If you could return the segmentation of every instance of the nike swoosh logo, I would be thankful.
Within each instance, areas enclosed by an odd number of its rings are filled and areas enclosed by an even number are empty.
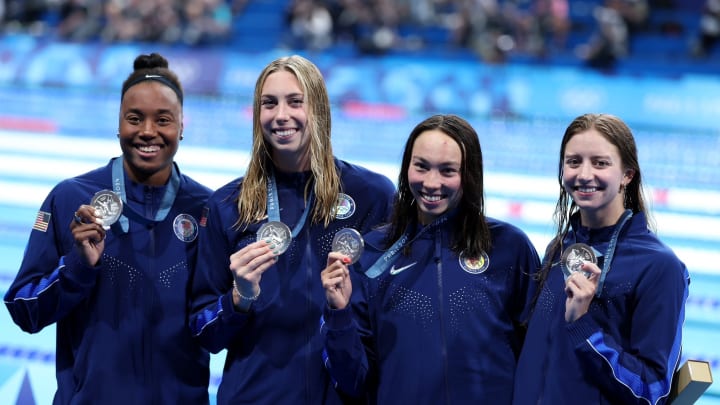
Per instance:
[[[417,263],[415,262],[414,262],[410,264],[399,268],[395,268],[395,266],[393,265],[390,270],[390,275],[395,275],[415,265]]]

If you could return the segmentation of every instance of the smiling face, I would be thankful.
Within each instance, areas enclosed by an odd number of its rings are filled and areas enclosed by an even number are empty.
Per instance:
[[[419,222],[425,225],[430,223],[449,210],[453,209],[458,205],[462,195],[461,177],[462,153],[459,144],[449,136],[438,130],[428,130],[418,136],[413,145],[410,163],[408,170],[408,182],[412,194],[417,204]]]
[[[120,110],[119,131],[120,143],[124,158],[125,169],[131,179],[136,182],[149,185],[162,185],[166,183],[171,173],[173,160],[178,148],[179,139],[183,129],[182,118],[182,107],[174,91],[165,85],[159,82],[148,80],[134,85],[127,90],[123,97]]]
[[[309,147],[310,137],[307,131],[308,114],[305,96],[299,82],[293,73],[285,70],[280,70],[267,76],[262,88],[260,104],[260,122],[265,140],[272,150],[273,161],[280,170],[287,171],[298,171],[309,170],[310,166],[309,157]]]
[[[562,167],[562,183],[565,190],[571,197],[580,210],[582,225],[593,228],[609,226],[615,224],[624,211],[624,187],[632,180],[633,170],[625,170],[617,148],[595,129],[591,128],[585,131],[577,133],[570,138],[565,146]]]

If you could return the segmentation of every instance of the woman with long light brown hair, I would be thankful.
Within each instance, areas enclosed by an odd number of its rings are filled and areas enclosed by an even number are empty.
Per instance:
[[[269,404],[320,404],[341,402],[322,364],[318,322],[325,300],[319,276],[337,230],[351,227],[363,233],[388,218],[395,187],[386,177],[335,158],[331,146],[331,115],[329,99],[321,72],[311,61],[297,55],[274,60],[261,73],[256,84],[253,106],[253,146],[251,161],[246,174],[216,191],[209,201],[201,230],[197,274],[193,288],[194,304],[191,325],[195,334],[211,352],[228,349],[224,371],[217,398],[218,404],[238,403]]]
[[[680,361],[682,327],[684,320],[684,307],[688,294],[689,275],[685,266],[668,247],[661,242],[648,225],[648,214],[643,195],[641,172],[635,140],[629,127],[618,117],[605,114],[586,114],[576,118],[567,128],[561,143],[558,170],[560,193],[555,213],[558,233],[548,245],[539,278],[540,286],[517,369],[514,404],[564,404],[581,402],[585,404],[663,404],[670,392],[672,375]]]

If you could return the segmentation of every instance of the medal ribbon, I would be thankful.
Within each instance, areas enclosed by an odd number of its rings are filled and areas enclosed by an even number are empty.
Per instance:
[[[268,174],[267,195],[267,206],[268,221],[273,221],[282,222],[280,219],[280,212],[279,201],[276,182],[273,169],[271,167]],[[299,233],[302,229],[307,219],[308,213],[312,207],[314,192],[312,189],[306,205],[302,213],[300,218],[291,232],[293,240]]]
[[[376,278],[387,270],[395,261],[400,251],[408,244],[410,244],[420,237],[427,230],[446,221],[448,218],[447,213],[419,231],[415,237],[408,241],[410,233],[406,232],[364,273],[368,278]]]
[[[619,234],[626,223],[633,215],[632,210],[626,209],[618,221],[613,232],[604,256],[601,255],[594,247],[590,246],[590,247],[595,253],[597,257],[604,257],[603,268],[602,268],[595,295],[596,297],[600,297],[602,289],[606,276],[610,269],[610,265],[613,258],[616,247]],[[574,242],[577,242],[576,235],[573,233]],[[564,262],[561,259],[561,266],[565,266]]]
[[[119,195],[123,203],[123,214],[119,219],[120,225],[123,232],[127,233],[129,229],[129,222],[128,217],[145,225],[161,222],[166,218],[173,204],[180,186],[180,176],[174,164],[172,166],[172,173],[166,190],[162,198],[160,208],[156,213],[153,220],[151,220],[138,213],[130,207],[126,200],[126,194],[124,177],[123,157],[114,159],[112,167],[113,187],[113,191]]]
[[[603,266],[595,296],[600,297],[602,289],[606,276],[610,269],[610,265],[612,261],[616,247],[619,234],[624,226],[633,214],[632,210],[626,209],[620,218],[614,230],[605,254]]]

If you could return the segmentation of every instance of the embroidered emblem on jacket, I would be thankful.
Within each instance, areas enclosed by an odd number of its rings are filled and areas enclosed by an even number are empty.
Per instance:
[[[478,274],[482,273],[488,269],[489,265],[489,257],[484,251],[479,258],[470,258],[466,257],[463,251],[459,256],[459,263],[462,268],[467,272],[471,274]]]
[[[336,219],[346,219],[352,216],[356,210],[356,206],[355,202],[352,197],[344,193],[340,193],[338,197],[337,203],[335,209]]]
[[[176,237],[182,241],[186,242],[190,242],[194,241],[198,234],[198,226],[197,222],[194,217],[188,214],[180,214],[173,220],[173,229]]]

